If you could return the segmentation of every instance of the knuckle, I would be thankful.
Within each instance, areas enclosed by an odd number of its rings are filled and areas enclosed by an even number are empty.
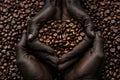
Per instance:
[[[16,48],[20,48],[22,45],[23,44],[19,43],[16,45]]]
[[[20,47],[20,44],[18,44],[14,47],[17,49],[21,48]]]
[[[98,52],[99,53],[95,56],[98,58],[102,59],[106,56],[102,53]]]

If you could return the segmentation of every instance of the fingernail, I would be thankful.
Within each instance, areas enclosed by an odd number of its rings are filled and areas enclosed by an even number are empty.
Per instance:
[[[93,37],[95,37],[95,32],[93,30],[92,33]]]
[[[31,33],[28,37],[28,40],[31,40],[32,39],[32,35]]]
[[[99,31],[97,32],[98,36],[102,37],[101,36],[101,32]]]
[[[23,33],[26,33],[28,31],[24,30],[23,29]]]

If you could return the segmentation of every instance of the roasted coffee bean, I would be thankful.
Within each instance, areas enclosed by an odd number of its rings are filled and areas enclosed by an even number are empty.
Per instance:
[[[76,45],[76,44],[80,43],[85,35],[84,30],[83,32],[83,27],[79,26],[77,21],[75,21],[72,19],[70,20],[63,21],[59,20],[54,21],[52,20],[47,22],[41,29],[39,33],[40,36],[39,37],[41,42],[45,43],[45,44],[50,46],[55,49],[58,49],[55,51],[59,51],[56,53],[58,56],[58,57],[62,56],[63,53],[66,53],[72,50],[72,47],[73,49]],[[44,37],[44,41],[43,39]],[[59,48],[56,48],[57,47]]]
[[[43,7],[45,3],[41,0],[0,0],[0,33],[1,31],[0,38],[0,50],[1,52],[4,48],[4,46],[6,46],[11,45],[8,47],[7,48],[5,53],[0,52],[0,67],[3,66],[4,66],[4,69],[0,69],[0,80],[23,80],[23,79],[18,69],[15,64],[14,60],[12,60],[11,61],[10,56],[16,56],[15,50],[13,48],[18,41],[20,40],[22,33],[23,30],[26,29],[27,26],[32,17]],[[83,3],[86,11],[91,17],[91,18],[95,25],[95,30],[97,31],[101,31],[103,35],[104,41],[104,50],[106,56],[105,65],[102,74],[103,79],[101,80],[119,80],[120,78],[119,64],[120,62],[120,53],[119,55],[120,49],[119,45],[120,41],[119,35],[120,33],[120,26],[119,28],[120,23],[119,19],[120,19],[119,15],[120,11],[120,7],[119,0],[82,0]],[[69,20],[66,20],[66,28],[64,29],[69,28],[69,27],[70,22],[71,23],[75,24],[70,28],[76,29],[76,31],[72,33],[74,34],[77,36],[77,39],[79,35],[80,34],[74,33],[78,31],[77,26],[77,21],[73,21],[75,20],[73,19]],[[58,32],[55,32],[60,34],[63,32],[59,29],[57,29],[59,25],[57,22],[58,21],[52,21],[55,28],[56,29],[51,32],[55,31],[54,32],[58,30]],[[67,36],[66,35],[69,35],[69,33],[65,33],[65,37],[62,37],[63,41],[68,41],[66,40]],[[16,33],[17,32],[19,33],[13,36],[12,35],[12,33]],[[7,63],[7,68],[2,64]],[[114,65],[110,66],[110,64],[112,61]],[[76,42],[79,43],[79,40],[75,39]],[[7,34],[7,37],[4,37],[4,34]],[[13,39],[11,41],[11,36],[15,39]],[[52,27],[54,26],[49,26],[48,29]],[[115,48],[115,50],[110,50],[113,48]],[[51,35],[52,39],[53,39],[52,34]],[[63,46],[64,48],[65,44],[65,42]],[[45,40],[42,37],[43,41]],[[55,40],[53,40],[53,42],[54,43]],[[54,45],[58,46],[57,44]],[[67,53],[70,51],[68,49],[68,52]],[[56,39],[56,37],[53,38]],[[109,60],[112,59],[114,60]],[[13,19],[13,23],[12,21]],[[15,20],[15,24],[14,22]],[[66,50],[63,51],[66,51],[67,49]]]

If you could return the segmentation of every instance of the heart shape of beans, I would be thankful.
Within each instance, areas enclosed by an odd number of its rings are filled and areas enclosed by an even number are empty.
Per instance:
[[[65,54],[72,50],[76,45],[82,41],[85,35],[83,27],[75,20],[73,19],[69,19],[71,20],[64,20],[66,21],[58,20],[54,21],[54,20],[49,21],[43,25],[44,26],[40,29],[39,34],[39,38],[40,42],[42,42],[49,46],[50,46],[55,49],[56,53],[56,54],[58,57],[63,55],[64,54]]]

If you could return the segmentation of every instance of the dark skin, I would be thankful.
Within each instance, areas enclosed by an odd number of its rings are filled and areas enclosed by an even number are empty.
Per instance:
[[[82,4],[80,0],[65,0],[66,2],[67,9],[71,16],[76,19],[83,19],[84,24],[86,28],[86,33],[88,36],[93,38],[94,36],[95,38],[94,28],[93,24],[90,18],[87,14],[82,7]]]
[[[64,0],[63,3],[63,17],[62,15],[63,19],[63,20],[68,19],[72,18],[71,17],[77,20],[82,19],[84,23],[84,25],[86,28],[86,35],[83,41],[78,44],[72,51],[68,52],[68,54],[63,55],[60,61],[60,63],[64,63],[65,64],[66,61],[70,61],[71,57],[73,60],[73,58],[77,58],[75,57],[81,55],[78,53],[82,53],[90,47],[89,45],[91,44],[93,39],[95,36],[93,29],[94,29],[93,23],[91,22],[90,18],[85,12],[82,7],[80,3],[81,3],[80,0]],[[62,67],[59,69],[62,69],[66,68],[66,67],[70,65],[66,65],[65,67],[63,65],[63,68]]]
[[[35,54],[35,55],[46,60],[46,57],[49,58],[51,66],[52,65],[56,65],[54,66],[55,68],[58,62],[58,58],[54,55],[52,54],[55,53],[54,49],[53,49],[49,46],[47,46],[43,43],[40,42],[37,37],[38,33],[38,32],[40,28],[38,25],[38,23],[41,23],[49,20],[56,17],[57,15],[57,18],[60,18],[60,14],[59,16],[57,12],[56,14],[56,10],[59,10],[56,5],[57,5],[57,0],[46,0],[46,4],[42,10],[33,18],[28,27],[28,43],[29,47],[38,52],[33,54]],[[47,54],[44,54],[45,53]]]
[[[21,41],[20,41],[16,47],[17,57],[17,64],[19,68],[20,69],[23,76],[24,80],[52,80],[52,75],[51,77],[50,73],[48,69],[43,63],[39,62],[38,58],[37,60],[32,54],[31,56],[32,52],[28,52],[27,46],[28,47],[26,43],[27,43],[27,37],[26,33],[23,33]]]
[[[80,5],[78,0],[63,0],[65,1],[59,0],[46,0],[46,4],[44,8],[32,19],[28,28],[27,39],[26,38],[26,34],[24,34],[22,39],[20,43],[18,44],[17,49],[17,59],[18,65],[25,79],[25,80],[53,80],[50,71],[50,69],[45,66],[48,66],[44,64],[37,59],[42,58],[47,63],[51,65],[57,69],[61,71],[62,70],[64,70],[66,74],[64,75],[65,79],[66,80],[80,80],[78,79],[85,80],[98,80],[99,78],[99,73],[96,77],[96,75],[101,67],[103,59],[104,61],[104,56],[102,48],[103,48],[103,42],[102,42],[100,34],[98,33],[95,34],[93,30],[93,26],[91,21],[89,17],[84,11]],[[56,20],[60,19],[64,20],[68,19],[72,18],[73,18],[77,20],[81,18],[83,19],[86,29],[86,35],[82,42],[79,43],[73,50],[66,54],[61,57],[63,58],[59,59],[56,57],[57,56],[52,54],[55,53],[54,49],[53,49],[49,46],[47,46],[39,41],[37,37],[40,26],[39,28],[38,23],[41,23],[52,19]],[[74,67],[69,70],[66,69],[71,66],[74,62]],[[30,52],[27,51],[31,49],[33,50]],[[26,57],[22,55],[26,55],[28,57]],[[28,68],[26,67],[30,66],[32,67]],[[33,72],[34,70],[34,73],[30,73],[28,72]],[[23,63],[23,66],[20,66],[20,64],[22,65]],[[29,47],[30,49],[26,48]],[[94,44],[91,43],[94,42]],[[27,46],[24,45],[28,44],[27,45]],[[91,48],[91,49],[88,48],[92,47]],[[94,38],[95,36],[95,40]],[[97,60],[97,64],[96,62]],[[94,70],[93,68],[94,66]]]
[[[32,41],[37,37],[38,33],[38,32],[40,28],[38,25],[40,23],[53,19],[57,19],[61,18],[61,12],[59,7],[58,2],[57,0],[46,0],[46,5],[42,8],[44,9],[41,9],[39,13],[32,19],[28,27],[28,40],[31,41]],[[56,12],[57,11],[59,12]]]
[[[54,19],[57,20],[59,19],[66,20],[71,18],[71,15],[77,15],[75,14],[80,15],[86,20],[90,18],[85,19],[89,15],[85,14],[87,15],[82,15],[86,13],[84,11],[82,11],[82,14],[80,10],[79,14],[78,13],[78,12],[73,14],[73,13],[68,10],[73,7],[68,8],[70,7],[66,5],[72,5],[71,3],[67,3],[67,0],[61,1],[63,0],[56,0],[56,1],[54,0],[50,2],[49,1],[51,0],[47,0],[47,2],[45,3],[50,3],[45,5],[45,6],[39,13],[39,14],[34,17],[30,23],[29,27],[28,28],[28,38],[29,46],[33,49],[38,51],[42,51],[48,53],[48,55],[53,55],[51,54],[55,53],[53,49],[51,48],[49,47],[51,46],[47,46],[39,41],[36,36],[37,36],[40,26],[39,28],[38,23],[44,22],[50,19]],[[62,58],[60,60],[56,59],[56,61],[52,62],[52,63],[56,64],[60,64],[58,65],[58,69],[62,70],[66,68],[66,67],[70,65],[70,64],[68,64],[68,60],[69,62],[70,63],[74,62],[75,61],[70,62],[71,60],[70,61],[71,57],[73,60],[73,56],[75,59],[77,55],[78,56],[79,55],[78,51],[82,52],[81,53],[89,47],[88,44],[89,46],[92,42],[92,40],[94,36],[86,35],[85,39],[80,43],[71,51],[67,54],[62,56]],[[88,34],[92,33],[93,32],[86,29],[87,31],[85,32],[91,32],[89,33]],[[64,63],[64,66],[63,67],[59,67],[59,66],[63,65]],[[90,27],[91,29],[91,26],[87,26],[88,29]],[[39,56],[42,54],[37,54],[37,56]],[[75,19],[79,19],[79,17],[77,18],[76,16]],[[74,9],[70,9],[73,10],[75,13]],[[51,2],[52,5],[50,5]],[[86,25],[88,24],[86,23],[85,23]],[[91,24],[93,23],[88,23]],[[55,60],[55,58],[53,59]],[[53,61],[52,59],[51,61]],[[67,65],[65,65],[66,63]]]
[[[84,56],[81,58],[80,59],[78,55],[77,57],[73,59],[72,58],[70,62],[66,62],[66,64],[70,64],[71,61],[74,61],[75,63],[73,67],[66,71],[65,70],[64,79],[67,80],[100,80],[100,72],[102,68],[104,60],[103,45],[103,41],[101,37],[100,33],[96,33],[95,40],[94,38],[94,43],[92,44],[90,49],[89,50],[85,52]],[[47,67],[47,65],[41,62],[35,57],[32,55],[30,55],[36,52],[29,51],[27,43],[27,40],[26,33],[23,33],[22,39],[21,40],[18,44],[16,48],[17,54],[17,62],[19,69],[20,69],[23,76],[25,80],[53,80],[53,79],[52,75],[53,76],[51,72],[51,69]],[[76,62],[75,61],[78,61]]]
[[[98,32],[97,31],[94,41],[95,42],[91,45],[93,45],[92,48],[91,48],[87,51],[85,52],[84,57],[83,57],[80,59],[79,60],[73,67],[71,70],[67,72],[65,76],[65,80],[101,80],[100,76],[101,70],[103,66],[104,62],[103,64],[105,58],[103,50],[103,41],[100,33]]]

